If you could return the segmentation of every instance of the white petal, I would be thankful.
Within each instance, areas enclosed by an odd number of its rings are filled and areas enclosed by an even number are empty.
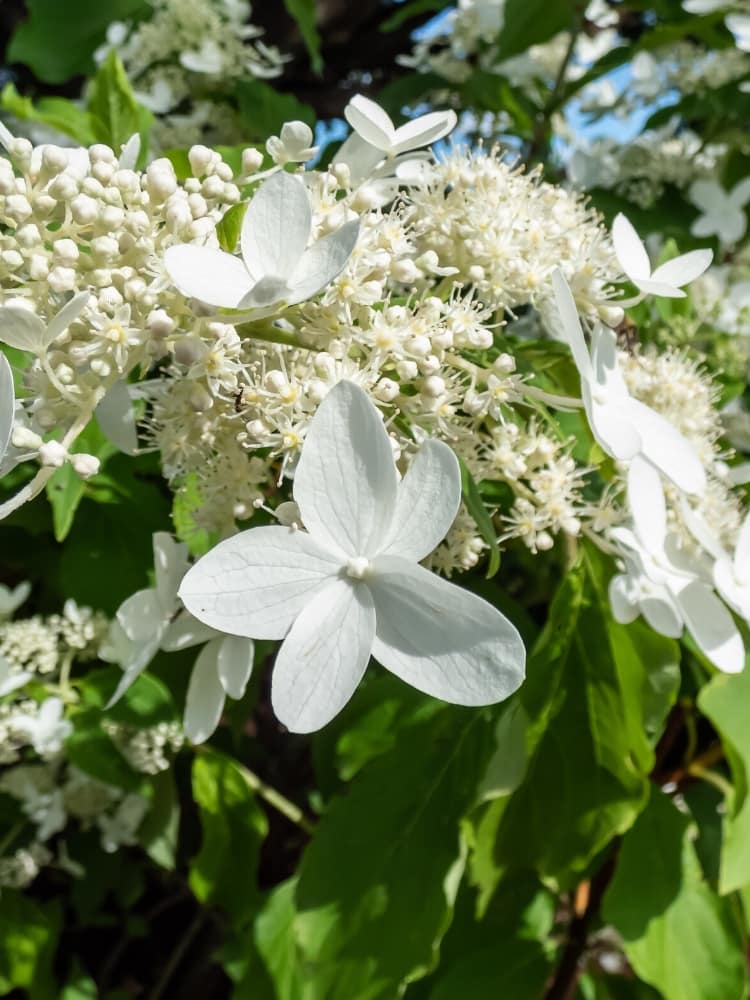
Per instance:
[[[647,461],[637,456],[632,461],[628,469],[627,490],[628,505],[630,509],[638,536],[648,550],[654,554],[662,551],[666,535],[666,505],[659,472]]]
[[[639,616],[640,610],[632,592],[633,588],[629,577],[623,574],[618,574],[611,579],[608,590],[609,599],[614,619],[621,624],[629,624]]]
[[[659,297],[674,298],[682,298],[686,297],[686,293],[680,289],[663,281],[655,281],[648,279],[642,279],[637,285],[642,292]]]
[[[750,585],[742,586],[735,576],[732,563],[728,558],[719,558],[713,566],[713,579],[716,589],[722,598],[733,610],[750,624]]]
[[[329,393],[320,405],[311,423],[295,474],[293,491],[306,527],[321,543],[352,556],[369,556],[378,551],[387,538],[397,494],[397,480],[393,455],[388,435],[378,411],[362,389],[347,381],[340,381]]]
[[[738,580],[745,582],[750,583],[750,513],[748,513],[745,518],[740,530],[736,545],[733,563],[734,572]]]
[[[23,351],[27,351],[38,355],[43,354],[46,348],[46,327],[40,318],[25,308],[7,306],[0,309],[0,340],[9,346]]]
[[[717,216],[710,214],[699,215],[691,224],[690,229],[691,234],[697,237],[702,238],[711,236],[717,233],[721,227],[717,222]]]
[[[306,533],[295,529],[272,525],[247,530],[220,543],[193,566],[183,580],[179,594],[186,607],[196,618],[221,632],[262,639],[276,639],[284,636],[297,616],[318,589],[340,571],[342,562]]]
[[[605,452],[618,460],[630,461],[641,450],[641,440],[640,436],[627,417],[621,402],[613,403],[598,403],[594,401],[592,390],[586,382],[582,382],[582,394],[590,427],[596,439]]]
[[[363,139],[357,132],[352,132],[338,150],[333,159],[334,164],[344,162],[350,169],[351,181],[355,185],[368,176],[383,158],[383,152]]]
[[[706,476],[704,467],[693,447],[667,419],[636,399],[630,398],[627,402],[627,416],[640,435],[642,442],[641,454],[646,458],[686,493],[700,495],[706,491]]]
[[[251,201],[244,215],[241,232],[241,250],[245,266],[256,282],[266,276],[289,279],[297,266],[304,251],[311,231],[312,217],[309,197],[302,181],[288,173],[281,171],[262,184]]]
[[[200,622],[187,611],[182,611],[167,627],[161,642],[161,649],[168,652],[181,650],[209,641],[217,636],[217,631]]]
[[[399,484],[389,539],[382,552],[418,562],[431,553],[444,538],[456,517],[461,501],[461,477],[459,463],[453,451],[443,442],[431,439],[422,446],[413,460],[406,474]]]
[[[177,607],[177,593],[179,585],[188,568],[188,555],[187,546],[183,543],[178,543],[167,532],[156,532],[153,536],[153,545],[156,589],[158,597],[165,615],[170,617]]]
[[[114,693],[105,707],[108,708],[115,704],[146,668],[158,651],[160,634],[158,630],[147,638],[138,640],[132,642],[127,662],[124,666],[123,674]]]
[[[729,198],[733,206],[739,209],[743,208],[750,199],[750,177],[745,177],[734,186],[729,194]]]
[[[666,262],[657,268],[651,277],[655,281],[660,281],[678,288],[691,282],[704,273],[710,265],[713,257],[713,251],[709,249],[701,249],[684,254]]]
[[[252,287],[253,281],[241,259],[218,249],[188,244],[169,247],[164,254],[164,264],[171,281],[183,295],[195,298],[215,307],[235,308]]]
[[[625,215],[619,213],[615,218],[612,228],[612,237],[615,250],[619,262],[624,272],[633,284],[638,285],[642,279],[647,279],[651,273],[651,267],[646,248],[632,225]]]
[[[219,648],[217,661],[219,678],[227,695],[234,699],[242,698],[252,671],[254,660],[254,643],[245,637],[227,636],[221,640]]]
[[[654,631],[666,637],[679,638],[683,631],[683,621],[670,596],[666,589],[661,588],[660,592],[654,592],[641,597],[639,603],[643,616]]]
[[[139,133],[134,133],[122,147],[118,160],[120,168],[134,170],[140,153],[141,145],[141,139]]]
[[[374,573],[368,584],[373,594],[376,608],[376,637],[372,654],[386,668],[417,689],[451,703],[467,705],[485,705],[501,701],[518,688],[524,678],[525,650],[521,638],[513,624],[491,605],[474,594],[444,580],[420,566],[395,556],[383,555],[374,561]]]
[[[317,730],[326,725],[349,701],[361,679],[369,661],[375,630],[375,612],[369,587],[339,577],[313,598],[296,619],[278,654],[272,676],[272,705],[279,720],[293,732],[305,733]]]
[[[619,400],[623,400],[629,397],[629,392],[618,364],[616,334],[609,328],[597,323],[592,333],[591,358],[597,390],[605,394],[609,403],[614,403]]]
[[[745,652],[741,636],[730,613],[708,585],[700,581],[692,581],[680,590],[675,596],[686,625],[698,646],[719,670],[728,673],[739,673],[744,668]]]
[[[305,250],[290,280],[292,294],[288,304],[295,304],[311,297],[324,288],[344,269],[356,244],[359,232],[359,221],[355,220],[345,224],[334,232],[320,239]]]
[[[125,600],[117,611],[116,617],[128,639],[137,642],[147,640],[151,638],[165,626],[163,609],[155,589],[149,588],[135,593]],[[157,641],[157,647],[160,640],[160,637]]]
[[[561,325],[560,329],[556,331],[570,347],[579,373],[584,380],[594,377],[590,358],[580,321],[576,304],[567,282],[559,269],[555,269],[552,275],[552,281],[555,303]]]
[[[9,444],[14,424],[15,410],[15,395],[12,371],[5,355],[0,352],[0,462],[4,456]]]
[[[225,700],[225,691],[219,676],[217,658],[222,639],[214,639],[202,649],[193,667],[188,687],[183,722],[185,732],[192,743],[201,743],[208,739],[215,730],[221,717]]]
[[[134,455],[138,449],[138,441],[135,422],[135,412],[127,383],[123,380],[119,380],[109,389],[96,408],[95,413],[99,425],[105,436],[125,454]]]
[[[47,347],[62,334],[67,328],[72,323],[79,317],[89,300],[90,296],[88,291],[83,291],[72,297],[58,312],[48,324],[45,337]]]
[[[699,180],[692,183],[688,192],[688,198],[694,205],[706,213],[713,213],[726,199],[726,194],[720,186],[714,181],[703,180]]]
[[[457,121],[456,113],[452,110],[430,113],[408,122],[396,129],[393,144],[396,153],[404,153],[428,145],[442,138],[454,129]]]
[[[361,95],[355,95],[349,102],[344,110],[344,116],[351,127],[367,142],[376,148],[388,153],[393,152],[393,147],[396,131],[390,118],[384,110],[374,102]]]

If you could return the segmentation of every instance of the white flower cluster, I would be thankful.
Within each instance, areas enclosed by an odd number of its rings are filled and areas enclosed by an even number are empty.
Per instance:
[[[133,769],[140,773],[154,775],[168,769],[171,763],[170,755],[179,751],[185,740],[180,726],[176,723],[160,723],[152,727],[141,729],[104,719],[103,726],[104,730]]]
[[[201,141],[240,142],[241,128],[226,97],[233,84],[244,77],[267,78],[279,75],[287,58],[262,40],[262,30],[250,23],[252,8],[248,0],[149,0],[153,10],[150,16],[134,23],[114,21],[108,26],[106,43],[97,50],[96,57],[101,61],[112,48],[116,51],[134,85],[137,99],[158,116],[151,141],[156,149],[185,147]]]

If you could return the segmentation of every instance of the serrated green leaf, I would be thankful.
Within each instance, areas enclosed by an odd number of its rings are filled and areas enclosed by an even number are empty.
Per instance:
[[[605,920],[613,925],[622,937],[625,952],[637,975],[655,987],[666,1000],[741,1000],[745,996],[746,974],[742,940],[729,908],[729,902],[718,897],[704,880],[691,838],[690,821],[659,789],[653,787],[647,807],[623,841],[614,878],[604,899],[603,912]]]
[[[350,1000],[354,997],[389,1000],[400,994],[401,985],[424,974],[436,963],[438,943],[447,928],[464,859],[459,844],[459,821],[475,800],[477,787],[492,752],[492,724],[485,713],[446,707],[432,719],[401,733],[393,750],[371,763],[351,782],[346,795],[332,800],[302,861],[296,899],[295,935],[304,954],[305,979],[311,1000]]]
[[[154,120],[152,113],[137,101],[123,66],[115,51],[111,51],[101,65],[92,81],[87,106],[97,141],[105,143],[118,153],[123,145],[136,133],[140,135],[141,141],[140,161],[145,162],[150,130]]]
[[[199,901],[221,907],[238,926],[250,919],[258,903],[257,866],[260,848],[268,830],[268,823],[241,765],[231,758],[207,748],[201,748],[194,761],[192,773],[193,796],[200,812],[202,838],[201,849],[191,862],[189,880],[191,889]]]
[[[7,83],[0,94],[0,107],[22,121],[36,122],[50,127],[70,137],[83,146],[87,146],[95,142],[95,136],[88,112],[64,98],[44,97],[35,102],[29,98],[21,96],[12,83]]]
[[[470,471],[463,461],[459,459],[461,472],[463,501],[469,513],[474,520],[481,536],[489,547],[489,559],[486,578],[490,579],[497,573],[500,567],[500,553],[497,540],[497,535],[491,518],[484,504],[478,487]]]
[[[284,5],[297,24],[306,47],[314,73],[320,73],[323,67],[323,61],[321,55],[321,39],[316,24],[317,9],[315,0],[284,0]]]

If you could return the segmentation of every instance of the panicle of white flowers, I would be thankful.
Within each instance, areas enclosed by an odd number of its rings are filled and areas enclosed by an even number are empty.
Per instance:
[[[151,16],[134,23],[115,21],[108,26],[106,43],[97,50],[96,57],[101,61],[112,48],[116,51],[134,85],[138,99],[157,115],[152,141],[157,149],[186,147],[202,141],[241,142],[241,125],[230,105],[223,99],[236,81],[246,77],[271,78],[280,74],[288,57],[262,39],[263,30],[251,23],[252,8],[248,0],[151,0]]]
[[[171,761],[170,755],[178,752],[184,743],[184,736],[179,724],[164,722],[152,727],[141,729],[107,720],[103,720],[104,730],[133,769],[140,773],[153,775],[169,769]]]
[[[0,856],[0,888],[23,889],[28,887],[34,880],[42,868],[49,864],[53,857],[52,853],[42,844],[34,842],[27,847],[18,848],[9,856]]]
[[[0,656],[10,665],[11,671],[27,671],[44,676],[52,675],[59,670],[65,658],[72,653],[76,659],[84,660],[93,658],[108,628],[106,616],[89,608],[79,606],[72,601],[67,601],[61,615],[54,614],[46,617],[35,615],[30,618],[0,623]]]
[[[525,173],[522,168],[508,164],[499,150],[474,154],[459,150],[425,171],[424,183],[411,191],[412,221],[418,252],[436,252],[443,266],[458,267],[457,279],[476,289],[480,299],[493,308],[512,310],[529,303],[535,306],[549,297],[551,273],[557,266],[564,272],[582,311],[612,316],[606,303],[609,283],[618,277],[619,269],[609,237],[599,218],[579,195],[542,181],[539,172]]]

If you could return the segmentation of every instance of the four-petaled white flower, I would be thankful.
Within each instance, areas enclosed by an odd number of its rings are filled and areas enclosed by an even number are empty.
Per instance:
[[[62,747],[63,742],[73,730],[72,724],[64,718],[64,703],[59,697],[49,697],[40,705],[36,714],[20,714],[13,717],[13,726],[27,738],[37,754],[45,758],[53,757]]]
[[[240,235],[241,258],[214,248],[189,244],[173,246],[166,251],[164,261],[169,276],[180,292],[216,307],[246,310],[260,310],[293,305],[310,298],[331,282],[344,268],[356,243],[359,229],[359,220],[347,222],[334,232],[307,246],[312,227],[312,213],[308,195],[302,180],[290,174],[279,172],[262,184],[250,202],[244,216]]]
[[[9,446],[13,429],[15,414],[15,395],[12,371],[5,355],[0,352],[0,463],[1,465]]]
[[[363,140],[389,158],[424,147],[444,137],[455,127],[458,118],[453,110],[434,112],[418,117],[396,128],[390,117],[378,104],[362,95],[354,95],[343,111],[348,123]]]
[[[169,652],[188,648],[205,643],[194,665],[189,684],[184,719],[185,732],[194,743],[202,742],[212,734],[220,719],[226,696],[237,699],[243,696],[253,666],[254,645],[251,640],[225,635],[205,626],[184,610],[177,596],[178,587],[188,567],[187,547],[173,540],[167,533],[159,532],[153,536],[155,587],[139,591],[126,600],[118,610],[103,657],[120,664],[125,671],[108,705],[115,703],[132,684],[160,649]]]
[[[582,398],[592,433],[605,452],[619,461],[629,461],[640,455],[687,493],[700,494],[705,490],[706,478],[704,467],[692,446],[666,418],[631,396],[618,365],[615,333],[610,329],[597,323],[592,333],[591,354],[587,347],[574,299],[565,279],[558,268],[552,277],[556,306],[561,325],[560,332],[570,347],[581,379]]]
[[[747,229],[747,219],[743,209],[750,200],[750,176],[739,181],[728,193],[717,181],[705,180],[697,180],[689,187],[688,198],[702,212],[691,224],[690,232],[695,236],[700,237],[716,235],[724,245],[734,245],[743,237]]]
[[[655,631],[666,636],[679,638],[686,627],[698,646],[717,668],[726,673],[738,673],[744,668],[745,652],[742,638],[729,611],[714,592],[710,575],[702,564],[679,549],[674,538],[667,531],[667,515],[664,495],[658,472],[646,462],[636,458],[628,469],[628,497],[634,529],[619,527],[612,530],[612,537],[622,546],[626,572],[615,576],[610,583],[609,593],[613,614],[617,621],[627,625],[641,614]]]
[[[432,574],[418,563],[438,545],[452,524],[461,500],[458,459],[446,445],[433,439],[422,446],[405,477],[399,483],[389,438],[379,413],[362,389],[344,380],[331,389],[312,420],[294,478],[294,495],[307,531],[279,526],[254,527],[220,543],[186,573],[179,594],[189,611],[205,624],[231,634],[284,640],[277,657],[272,680],[272,702],[277,716],[292,732],[312,732],[327,724],[349,701],[364,674],[371,654],[385,667],[421,691],[455,704],[480,705],[501,701],[519,687],[524,675],[525,651],[517,630],[497,609],[479,597]]]
[[[703,274],[711,264],[713,253],[710,249],[699,249],[676,257],[659,266],[652,272],[648,254],[644,245],[628,218],[620,212],[615,218],[612,229],[613,244],[621,267],[628,278],[642,293],[674,298],[686,297],[682,287]]]
[[[311,129],[305,122],[294,120],[283,125],[280,131],[280,136],[271,136],[266,143],[266,150],[276,163],[282,166],[291,162],[305,162],[313,158],[318,151],[318,147],[313,145],[313,133]]]
[[[48,348],[80,315],[90,299],[88,291],[79,293],[69,300],[50,321],[47,325],[31,310],[22,306],[11,305],[0,308],[0,340],[11,347],[40,356],[45,355]]]

